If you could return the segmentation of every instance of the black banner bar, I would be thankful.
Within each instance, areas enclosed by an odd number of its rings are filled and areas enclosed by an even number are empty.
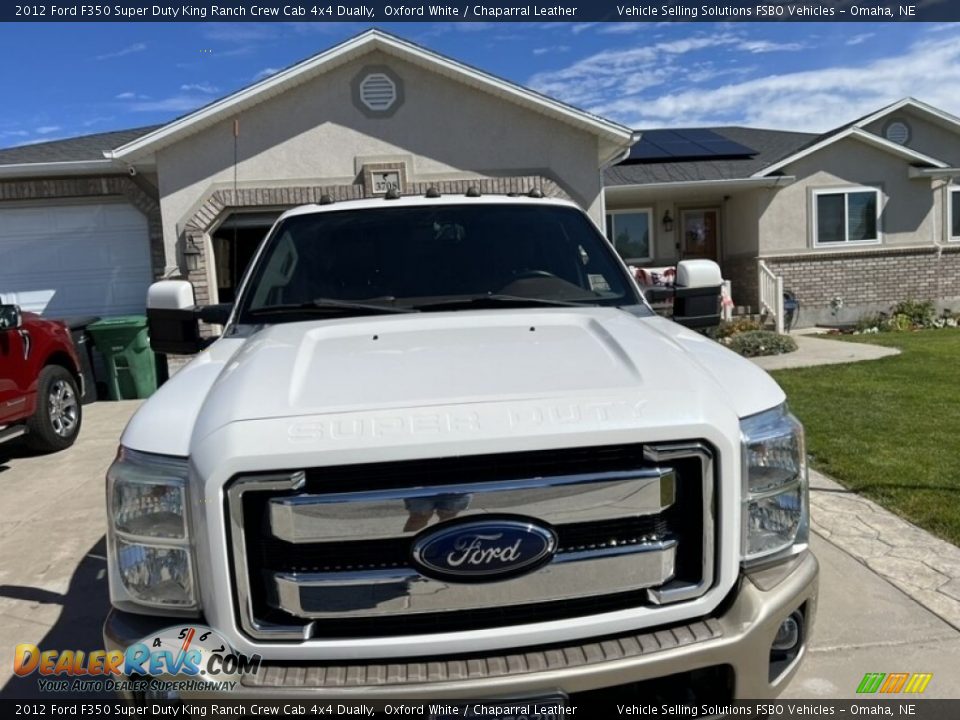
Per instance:
[[[637,0],[418,0],[342,0],[338,2],[282,0],[189,0],[183,3],[172,0],[121,0],[117,2],[94,2],[90,0],[58,0],[51,2],[1,4],[0,21],[59,22],[252,22],[305,22],[328,23],[361,21],[370,23],[439,21],[462,22],[794,22],[937,22],[960,21],[960,0],[719,0],[713,3],[690,0],[643,1]]]
[[[684,703],[624,700],[613,695],[607,700],[579,703],[572,699],[558,704],[548,700],[478,701],[449,700],[391,701],[292,699],[277,701],[204,700],[179,702],[152,701],[132,705],[121,701],[28,701],[0,700],[0,711],[5,718],[105,717],[118,718],[197,718],[284,717],[337,718],[417,718],[423,720],[447,720],[451,718],[472,718],[476,720],[605,720],[610,718],[655,719],[724,717],[737,718],[791,718],[795,720],[820,720],[824,718],[877,717],[908,718],[912,720],[945,720],[960,716],[960,700],[889,699],[837,700],[782,700]]]

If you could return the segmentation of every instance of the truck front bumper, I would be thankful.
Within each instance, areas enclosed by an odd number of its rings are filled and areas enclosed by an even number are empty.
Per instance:
[[[819,567],[814,555],[807,551],[782,564],[743,573],[736,588],[714,616],[663,629],[647,629],[630,635],[547,648],[535,648],[446,660],[439,658],[381,661],[352,664],[272,664],[266,659],[256,674],[217,680],[236,680],[235,688],[229,692],[195,689],[179,694],[184,699],[221,698],[270,700],[287,698],[392,700],[466,698],[517,698],[581,693],[673,676],[694,683],[698,672],[722,667],[732,680],[727,692],[731,699],[763,699],[776,697],[791,680],[804,656],[816,613]],[[113,610],[104,625],[105,648],[122,650],[157,629],[177,622],[168,618],[149,618]],[[774,658],[770,650],[781,624],[792,615],[800,620],[799,641],[792,653]]]

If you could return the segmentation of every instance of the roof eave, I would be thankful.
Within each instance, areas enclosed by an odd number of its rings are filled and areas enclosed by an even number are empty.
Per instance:
[[[897,144],[879,136],[864,130],[857,126],[852,126],[845,130],[829,137],[809,147],[794,153],[787,157],[754,173],[751,177],[765,177],[793,163],[828,147],[844,139],[850,138],[859,140],[907,159],[928,164],[934,167],[942,168],[947,167],[947,163]]]
[[[65,176],[99,174],[119,174],[127,171],[124,167],[108,159],[98,160],[64,161],[29,163],[0,164],[0,178],[11,179],[26,177]]]
[[[911,166],[908,170],[908,176],[912,179],[920,178],[941,179],[948,179],[956,177],[960,177],[960,168],[956,167],[930,168],[926,168]]]
[[[370,30],[247,87],[104,154],[111,159],[132,162],[147,154],[200,130],[216,122],[339,66],[371,50],[377,49],[418,64],[424,65],[488,91],[512,99],[519,104],[535,109],[600,136],[602,141],[617,146],[631,144],[633,131],[625,126],[590,114],[463,64],[391,35],[375,30]]]
[[[694,180],[648,183],[641,183],[610,185],[605,186],[604,192],[611,195],[668,190],[705,189],[712,187],[722,188],[726,190],[741,189],[747,189],[759,187],[782,187],[791,184],[796,181],[796,177],[785,175],[774,175],[763,177],[728,178],[708,180]]]
[[[912,97],[907,97],[885,107],[855,123],[857,127],[863,128],[884,117],[905,107],[909,107],[923,114],[927,115],[956,130],[960,130],[960,118]]]

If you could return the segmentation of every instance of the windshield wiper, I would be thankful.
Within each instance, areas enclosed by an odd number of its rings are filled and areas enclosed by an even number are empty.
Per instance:
[[[305,312],[344,312],[370,314],[419,312],[414,308],[376,303],[373,298],[369,302],[340,300],[332,298],[319,297],[307,302],[273,305],[249,310],[248,314],[252,316]],[[382,298],[384,302],[393,301],[395,298]]]
[[[416,310],[429,311],[438,311],[462,308],[466,309],[492,307],[584,307],[584,302],[557,300],[490,293],[481,295],[464,296],[420,304],[413,306]]]

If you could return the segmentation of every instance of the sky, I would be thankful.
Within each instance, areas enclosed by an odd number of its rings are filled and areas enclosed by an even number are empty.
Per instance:
[[[910,95],[960,116],[960,24],[907,23],[389,23],[376,26],[444,54],[572,104],[636,128],[734,125],[812,131],[826,130]],[[357,23],[204,23],[59,23],[0,25],[0,88],[6,101],[0,111],[0,148],[166,122],[372,27]]]

